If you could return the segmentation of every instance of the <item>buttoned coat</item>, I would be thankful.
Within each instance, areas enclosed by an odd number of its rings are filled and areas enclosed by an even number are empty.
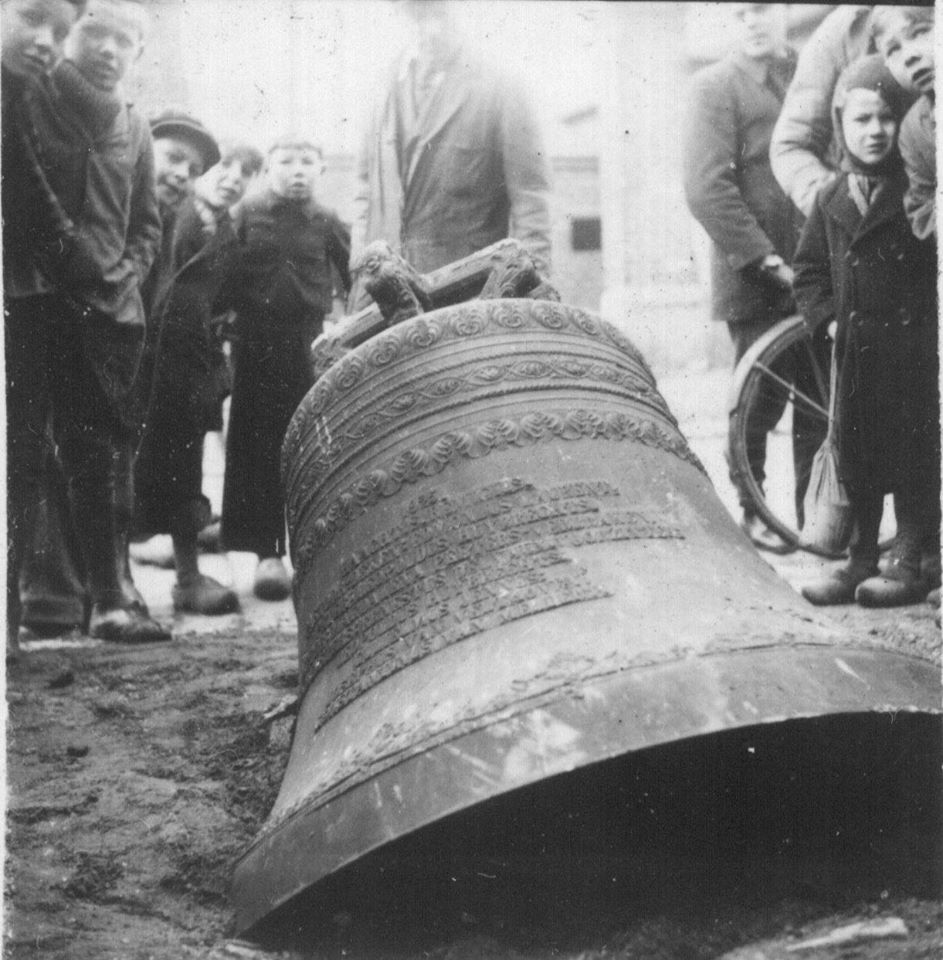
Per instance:
[[[404,57],[397,62],[387,91],[372,119],[356,167],[359,183],[352,234],[351,256],[353,261],[368,243],[382,238],[421,272],[428,272],[507,237],[518,238],[545,271],[549,266],[550,252],[549,180],[546,160],[535,117],[520,88],[460,53],[446,68],[440,82],[416,119],[416,140],[407,169],[400,171],[401,145],[398,141],[397,112],[403,85],[409,82],[409,61]]]
[[[940,467],[936,276],[936,244],[915,238],[902,208],[908,178],[901,169],[882,184],[863,217],[850,194],[848,174],[821,190],[801,237],[795,260],[795,289],[799,307],[810,326],[837,321],[836,352],[839,374],[837,410],[841,472],[844,482],[854,488],[887,493],[906,485],[923,484],[938,475]]]
[[[324,318],[332,304],[332,266],[340,277],[346,294],[349,288],[349,234],[335,214],[313,201],[299,207],[267,191],[245,199],[235,214],[235,230],[241,246],[234,265],[238,275],[225,300],[237,313],[233,339],[233,376],[223,498],[222,533],[227,549],[255,552],[267,557],[285,553],[284,514],[280,476],[280,450],[285,431],[295,410],[313,382],[310,354],[311,341],[322,331]]]
[[[227,213],[208,231],[192,199],[186,200],[175,218],[171,256],[160,302],[154,305],[148,347],[142,366],[148,396],[143,434],[134,470],[137,497],[135,521],[139,534],[176,532],[183,521],[190,524],[194,533],[210,519],[209,505],[201,493],[203,437],[212,424],[222,399],[220,387],[221,348],[211,329],[214,302],[227,276],[237,241]]]
[[[737,52],[697,73],[692,80],[684,130],[684,188],[690,210],[711,238],[712,313],[715,320],[734,324],[776,321],[786,315],[791,304],[781,288],[753,265],[774,253],[791,263],[798,234],[798,213],[773,176],[769,158],[770,138],[782,104],[782,94],[795,69],[795,55],[791,52],[768,67]],[[764,81],[768,69],[778,79],[778,90]]]

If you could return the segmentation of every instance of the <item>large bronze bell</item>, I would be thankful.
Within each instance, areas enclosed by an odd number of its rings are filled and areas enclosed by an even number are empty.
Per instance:
[[[614,326],[583,310],[550,301],[526,299],[474,300],[422,314],[371,336],[331,366],[301,404],[285,439],[284,470],[299,633],[301,700],[290,760],[270,819],[236,868],[234,891],[238,928],[245,930],[304,889],[396,838],[516,788],[643,748],[734,728],[843,713],[940,710],[939,667],[908,648],[886,648],[849,634],[801,600],[760,557],[730,518],[663,400],[641,355]]]

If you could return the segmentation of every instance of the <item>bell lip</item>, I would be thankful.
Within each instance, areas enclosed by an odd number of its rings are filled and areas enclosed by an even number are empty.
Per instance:
[[[811,645],[786,648],[740,649],[635,669],[591,683],[602,696],[562,697],[495,722],[410,757],[357,784],[325,804],[313,806],[313,799],[256,837],[235,864],[232,887],[236,934],[241,936],[303,892],[375,850],[456,813],[528,785],[644,749],[732,730],[822,717],[904,713],[934,715],[943,714],[943,690],[938,664],[916,655],[881,648]],[[618,735],[572,764],[535,764],[529,771],[498,784],[486,795],[481,794],[481,765],[506,757],[517,738],[500,733],[523,725],[528,717],[543,712],[589,736],[602,725],[612,733],[614,709],[620,699],[634,714],[679,713],[681,722],[666,733],[663,726],[615,723]],[[663,694],[688,687],[716,694],[724,686],[722,668],[740,663],[748,657],[753,700],[725,704],[726,717],[692,709],[682,696],[673,705]],[[424,769],[445,750],[452,762],[443,781],[455,796],[431,809],[426,808],[433,785]],[[402,801],[398,826],[377,813],[376,797],[386,794],[391,801],[408,780],[424,800],[411,807]],[[313,862],[310,838],[334,834],[326,859],[320,865]],[[743,672],[732,672],[726,686],[743,679]],[[464,772],[453,762],[457,756],[468,758]],[[283,853],[295,854],[286,870]],[[768,696],[756,696],[758,686]]]

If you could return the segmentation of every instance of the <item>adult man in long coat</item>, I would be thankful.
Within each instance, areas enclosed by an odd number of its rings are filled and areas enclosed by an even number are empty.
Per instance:
[[[390,85],[371,121],[358,166],[359,189],[352,233],[351,259],[353,263],[367,244],[377,239],[385,240],[420,272],[428,272],[509,236],[520,240],[543,272],[549,271],[550,245],[549,189],[546,161],[533,114],[519,88],[472,58],[461,44],[449,0],[404,0],[401,6],[415,32],[416,44],[395,62]],[[351,307],[361,307],[367,300],[358,284],[351,293]]]
[[[739,36],[737,46],[725,59],[702,70],[693,79],[685,124],[684,183],[689,208],[712,239],[712,312],[714,320],[726,322],[735,346],[735,363],[762,334],[793,311],[790,264],[798,234],[798,213],[773,176],[768,155],[771,135],[796,65],[795,53],[787,47],[785,16],[782,6],[769,4],[733,4],[730,11]],[[783,414],[785,398],[770,397],[758,415],[749,447],[753,476],[763,481],[767,434]],[[742,527],[758,547],[783,553],[789,546],[761,522],[740,477],[731,474],[743,512]],[[810,459],[805,448],[813,446],[799,422],[796,438],[797,466]]]

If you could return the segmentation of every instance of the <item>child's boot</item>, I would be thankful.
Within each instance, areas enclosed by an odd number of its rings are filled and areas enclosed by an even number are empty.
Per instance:
[[[921,572],[921,552],[920,537],[905,528],[898,531],[889,561],[883,574],[869,578],[860,584],[855,593],[855,599],[861,605],[867,607],[890,607],[913,604],[925,600],[929,591],[928,582]]]
[[[834,605],[854,602],[858,585],[877,574],[879,553],[878,534],[883,506],[882,498],[875,495],[859,497],[853,500],[855,523],[849,547],[849,560],[845,565],[834,569],[820,579],[800,589],[802,596],[815,605]]]
[[[172,589],[174,611],[199,614],[206,616],[216,616],[234,612],[239,609],[239,601],[236,593],[213,578],[199,573],[195,579],[179,582]]]
[[[856,596],[856,591],[860,584],[875,576],[879,571],[875,560],[856,560],[852,559],[845,565],[832,570],[826,575],[801,589],[802,596],[814,605],[836,605],[854,602]]]
[[[254,594],[261,599],[274,601],[286,599],[290,594],[291,588],[290,578],[285,568],[282,561],[279,557],[268,557],[260,560],[255,574],[253,590]]]
[[[201,573],[198,564],[197,530],[190,524],[183,521],[174,531],[172,535],[177,581],[172,590],[172,598],[175,611],[211,616],[223,615],[238,610],[239,602],[236,592],[212,578]]]

